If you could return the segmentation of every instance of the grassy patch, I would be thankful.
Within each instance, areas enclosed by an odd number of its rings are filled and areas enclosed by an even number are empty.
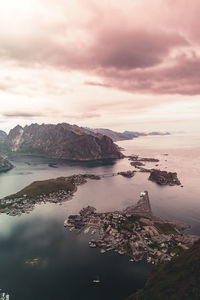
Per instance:
[[[176,233],[176,231],[173,225],[172,225],[168,223],[154,223],[154,226],[157,228],[160,233],[167,234],[172,234]]]
[[[65,179],[61,177],[61,178],[45,180],[41,181],[36,181],[32,183],[17,193],[6,197],[6,199],[10,199],[23,197],[23,195],[26,195],[28,197],[36,197],[42,195],[47,195],[53,192],[58,192],[59,190],[72,191],[74,190],[74,186],[71,182],[64,180]]]

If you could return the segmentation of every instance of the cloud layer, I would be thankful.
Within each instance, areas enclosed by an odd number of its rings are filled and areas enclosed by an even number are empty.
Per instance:
[[[130,114],[145,112],[156,106],[184,101],[197,101],[200,93],[200,21],[199,17],[200,1],[174,0],[121,0],[117,1],[97,0],[75,0],[71,1],[35,0],[8,0],[2,6],[2,16],[0,22],[0,60],[1,64],[0,79],[0,90],[1,114],[2,118],[38,118],[46,117],[49,121],[53,116],[78,120],[96,120],[108,115],[115,117],[122,111],[130,118]],[[33,113],[29,111],[30,105],[26,102],[33,103]],[[37,108],[40,102],[42,112]]]

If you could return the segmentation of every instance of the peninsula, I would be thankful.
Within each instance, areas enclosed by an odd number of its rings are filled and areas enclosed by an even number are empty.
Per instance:
[[[76,231],[79,232],[91,233],[94,238],[89,242],[89,246],[93,248],[99,247],[102,254],[103,253],[110,250],[118,252],[120,254],[126,254],[130,257],[131,261],[139,261],[145,259],[150,263],[155,264],[169,261],[174,257],[180,254],[183,249],[189,249],[193,243],[199,239],[198,236],[182,234],[187,229],[191,226],[182,223],[172,222],[164,220],[153,215],[147,191],[141,193],[139,201],[135,204],[122,211],[117,211],[102,213],[98,213],[94,207],[89,206],[82,209],[78,215],[71,215],[64,221],[64,226]]]

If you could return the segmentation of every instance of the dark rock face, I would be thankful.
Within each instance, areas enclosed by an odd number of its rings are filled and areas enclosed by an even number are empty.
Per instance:
[[[149,180],[150,180],[157,183],[161,185],[179,185],[181,184],[178,178],[177,177],[177,173],[175,172],[171,172],[163,171],[155,169],[151,169],[150,172]]]
[[[0,156],[0,172],[5,172],[13,168],[13,166],[9,161],[5,159]]]
[[[49,124],[44,124],[40,125],[36,124],[32,124],[23,128],[19,125],[10,131],[8,138],[8,150],[13,153],[22,154],[40,155],[53,158],[57,158],[77,160],[92,160],[106,158],[119,158],[123,157],[118,148],[109,137],[98,134],[98,135],[78,126],[65,123],[55,125]]]

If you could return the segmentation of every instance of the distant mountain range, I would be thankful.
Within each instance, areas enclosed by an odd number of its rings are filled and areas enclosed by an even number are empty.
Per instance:
[[[92,131],[91,132],[98,134],[99,133],[103,135],[105,135],[111,138],[114,142],[124,140],[130,140],[134,138],[141,137],[139,136],[157,135],[168,135],[171,133],[167,132],[164,133],[160,132],[154,132],[146,133],[134,131],[130,131],[118,132],[113,131],[109,129],[99,128],[94,129],[88,128],[85,129]]]
[[[51,124],[44,124],[40,125],[36,124],[32,124],[23,128],[19,125],[12,129],[7,136],[0,140],[0,151],[10,155],[35,155],[53,158],[58,158],[74,160],[93,160],[107,158],[120,158],[124,156],[119,152],[119,147],[113,143],[112,139],[105,135],[97,134],[86,129],[78,126],[65,123],[55,125]]]
[[[175,300],[179,300],[183,299],[187,300],[196,300],[200,299],[200,241],[198,241],[188,250],[183,250],[180,256],[176,257],[167,263],[156,266],[153,270],[144,288],[140,290],[131,296],[126,299],[128,300],[161,300],[159,299],[166,300],[172,299]]]
[[[124,156],[120,152],[119,147],[114,143],[115,141],[128,140],[141,136],[154,135],[166,135],[170,133],[151,132],[147,134],[133,131],[116,132],[109,129],[105,129],[101,128],[93,129],[80,127],[76,125],[72,125],[65,123],[61,123],[56,125],[52,124],[41,124],[43,125],[33,124],[23,127],[18,124],[15,128],[11,129],[8,135],[3,131],[0,131],[0,154],[11,155],[34,155],[52,158],[57,158],[73,160],[92,160],[108,158],[120,158]]]

